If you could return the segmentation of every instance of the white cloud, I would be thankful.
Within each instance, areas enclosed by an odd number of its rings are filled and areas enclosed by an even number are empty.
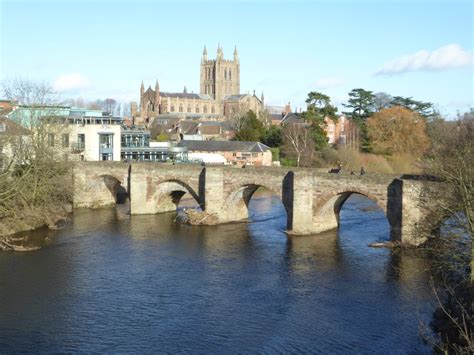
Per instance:
[[[55,90],[62,92],[74,92],[78,90],[90,88],[91,84],[90,80],[86,77],[80,74],[76,73],[72,73],[70,74],[66,74],[61,76],[57,78],[53,85]]]
[[[382,68],[377,71],[375,75],[394,74],[415,71],[439,71],[452,68],[458,68],[470,65],[472,65],[473,59],[472,53],[463,49],[459,44],[450,44],[439,48],[431,52],[426,50],[421,50],[415,53],[402,56],[384,64]]]
[[[345,82],[341,79],[336,77],[327,76],[329,77],[323,77],[317,80],[316,79],[315,86],[319,89],[324,89],[333,88],[341,85]]]

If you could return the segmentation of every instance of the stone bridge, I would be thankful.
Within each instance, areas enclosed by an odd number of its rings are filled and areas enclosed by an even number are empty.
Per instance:
[[[339,213],[344,203],[352,193],[362,194],[375,201],[386,214],[391,230],[391,240],[414,245],[422,243],[425,239],[419,232],[418,226],[424,215],[419,203],[422,182],[415,180],[406,180],[393,175],[368,174],[364,176],[331,174],[314,170],[298,168],[256,167],[237,168],[229,166],[213,166],[205,167],[183,164],[176,165],[144,163],[90,162],[81,162],[74,165],[74,207],[99,207],[116,203],[125,196],[130,198],[130,214],[151,214],[174,211],[182,196],[187,192],[195,199],[204,212],[216,216],[219,223],[225,223],[244,219],[248,217],[248,206],[253,193],[260,187],[264,187],[280,198],[287,212],[287,232],[296,235],[313,234],[337,228],[339,224]]]

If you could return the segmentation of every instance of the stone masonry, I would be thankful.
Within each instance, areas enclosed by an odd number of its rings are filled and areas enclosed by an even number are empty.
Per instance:
[[[218,166],[204,167],[188,164],[171,165],[167,164],[98,162],[82,162],[76,164],[74,170],[74,207],[98,207],[116,203],[119,193],[125,191],[130,200],[131,214],[151,214],[174,211],[182,196],[187,192],[195,199],[203,211],[214,216],[218,223],[225,223],[248,218],[248,205],[253,194],[259,187],[264,187],[280,198],[287,212],[287,232],[296,235],[315,234],[339,227],[339,213],[346,199],[353,193],[359,193],[375,201],[385,213],[391,226],[391,240],[413,245],[421,244],[425,239],[417,227],[425,217],[419,202],[422,181],[405,180],[393,175],[382,175],[368,174],[364,176],[336,174],[301,168],[254,167],[238,168],[227,166]]]

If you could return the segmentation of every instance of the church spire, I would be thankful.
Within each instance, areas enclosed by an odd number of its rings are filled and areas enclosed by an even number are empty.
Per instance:
[[[217,52],[217,57],[218,59],[222,59],[223,57],[223,53],[222,48],[220,44],[219,42]]]
[[[154,110],[157,111],[158,111],[160,99],[159,83],[158,80],[156,80],[155,85],[155,93]]]
[[[206,45],[205,45],[203,50],[202,59],[203,61],[207,61],[207,54],[208,56]]]
[[[263,104],[264,100],[264,94],[262,89],[261,97],[261,101]]]
[[[238,62],[238,53],[237,48],[235,45],[233,56],[234,54],[234,62]]]
[[[144,92],[144,84],[143,79],[141,83],[141,87],[140,90],[142,96]]]

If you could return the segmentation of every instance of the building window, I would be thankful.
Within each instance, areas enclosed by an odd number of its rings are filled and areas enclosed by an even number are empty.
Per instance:
[[[187,112],[190,113],[191,111],[191,106],[187,106]]]
[[[230,81],[231,79],[231,69],[229,69],[228,77]]]
[[[84,149],[85,147],[85,134],[78,134],[77,140],[78,146],[80,149]]]
[[[101,157],[100,157],[101,159],[99,160],[105,161],[109,161],[113,160],[112,155],[112,153],[101,153]]]
[[[0,123],[0,132],[5,132],[6,130],[6,124],[4,123]]]
[[[112,149],[113,147],[113,134],[101,134],[100,133],[99,138],[100,149]]]
[[[180,105],[179,108],[179,112],[183,112],[183,106]]]
[[[54,147],[54,133],[48,133],[48,144],[50,147]]]
[[[224,72],[224,79],[227,80],[227,69],[225,69]]]
[[[211,112],[212,113],[214,114],[215,112],[215,107],[213,106],[212,105]]]
[[[199,107],[200,106],[196,106],[196,111],[194,112],[199,113],[200,112]]]
[[[171,105],[170,111],[173,112],[175,111],[175,109],[174,105]]]
[[[207,105],[204,105],[203,109],[203,113],[207,113]]]
[[[62,147],[66,148],[67,147],[69,146],[69,134],[65,133],[67,134],[62,134]]]

